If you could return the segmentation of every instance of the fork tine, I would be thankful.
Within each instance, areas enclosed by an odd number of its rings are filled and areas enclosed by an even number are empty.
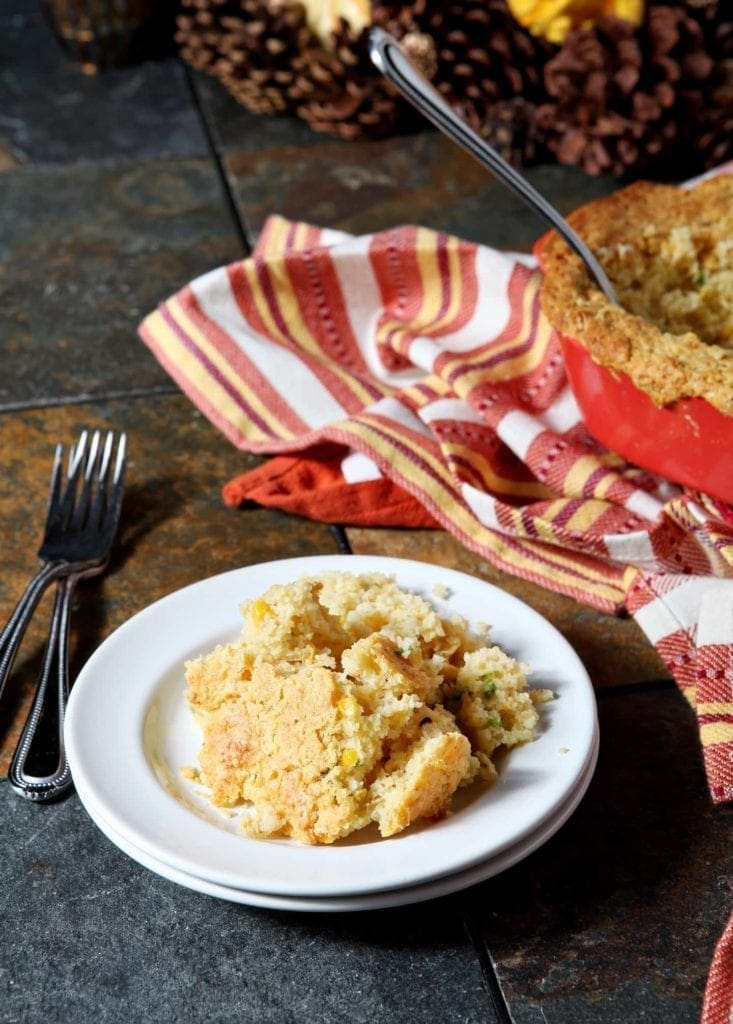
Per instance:
[[[69,479],[75,477],[79,470],[86,448],[88,437],[88,432],[86,428],[81,431],[78,441],[70,447],[69,457],[68,476]]]
[[[126,466],[126,435],[124,431],[119,437],[114,472],[113,471],[111,493],[108,508],[108,527],[115,529],[120,514],[124,485],[124,478]]]
[[[97,430],[93,433],[86,461],[84,476],[85,480],[91,479],[97,459],[100,441],[100,432]]]
[[[103,526],[104,532],[113,536],[116,531],[121,511],[122,500],[124,489],[124,479],[126,464],[126,433],[119,435],[115,465],[107,504],[104,514],[104,522]]]
[[[121,509],[126,453],[126,434],[112,431],[90,431],[85,429],[71,448],[68,461],[68,478],[64,484],[59,470],[54,478],[58,484],[56,501],[48,516],[39,556],[43,560],[99,563],[105,558],[116,531]]]
[[[54,459],[51,476],[51,482],[48,503],[48,515],[51,515],[58,506],[60,500],[61,488],[61,479],[63,459],[63,445],[59,443],[55,447]]]
[[[126,463],[126,433],[123,432],[120,436],[118,446],[116,463],[113,478],[113,484],[117,489],[122,485]]]
[[[71,521],[75,527],[81,527],[86,520],[89,510],[92,492],[94,485],[94,472],[98,457],[100,441],[100,433],[97,429],[92,435],[88,451],[83,463],[83,476],[79,495],[71,517]]]
[[[106,480],[107,475],[111,458],[112,449],[114,441],[114,432],[108,431],[105,441],[100,461],[98,473],[98,480],[101,482]]]
[[[88,438],[88,432],[85,428],[81,433],[77,442],[70,447],[69,452],[66,485],[61,493],[61,474],[59,465],[58,488],[54,504],[49,507],[47,529],[68,523],[72,515],[76,499],[77,480],[82,466]],[[59,457],[61,446],[58,446]]]
[[[99,458],[99,463],[96,475],[97,485],[89,514],[88,523],[98,527],[108,500],[108,481],[112,452],[115,436],[112,431],[108,431]]]

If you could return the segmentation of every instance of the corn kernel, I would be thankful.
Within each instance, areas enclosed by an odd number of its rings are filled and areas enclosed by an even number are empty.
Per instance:
[[[343,696],[338,703],[338,708],[343,717],[352,718],[356,717],[360,709],[358,701],[353,696]]]
[[[353,748],[346,748],[342,755],[341,762],[343,767],[350,768],[355,767],[359,760],[359,756],[357,750]]]
[[[248,610],[248,614],[253,623],[257,624],[261,624],[266,617],[272,614],[272,610],[269,604],[262,599],[256,599],[250,606]]]

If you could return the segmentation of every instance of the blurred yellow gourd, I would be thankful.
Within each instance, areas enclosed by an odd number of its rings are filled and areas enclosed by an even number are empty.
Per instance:
[[[334,31],[338,28],[339,21],[342,17],[354,31],[359,31],[371,22],[371,5],[370,0],[301,0],[304,6],[308,23],[317,36],[327,45]]]
[[[578,28],[591,28],[604,16],[614,16],[628,21],[635,25],[640,25],[644,15],[644,0],[507,0],[510,10],[519,23],[534,35],[541,36],[553,43],[561,44],[571,30]]]

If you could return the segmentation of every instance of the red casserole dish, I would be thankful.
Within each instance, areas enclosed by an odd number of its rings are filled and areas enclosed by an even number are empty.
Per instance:
[[[683,399],[671,406],[660,408],[623,373],[610,370],[594,362],[580,341],[560,335],[568,379],[589,430],[597,440],[630,461],[685,486],[701,491],[726,502],[733,503],[733,419],[701,398]]]
[[[589,430],[597,440],[629,461],[684,486],[701,491],[727,503],[733,503],[733,417],[722,412],[703,398],[682,399],[668,406],[660,407],[623,372],[610,369],[594,361],[581,341],[559,333],[569,382]],[[547,234],[535,245],[535,254],[542,267],[542,248]]]

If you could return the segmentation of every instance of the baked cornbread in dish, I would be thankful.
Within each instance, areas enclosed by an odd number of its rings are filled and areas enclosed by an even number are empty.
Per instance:
[[[376,573],[359,575],[335,572],[271,586],[262,596],[243,605],[244,624],[239,642],[222,645],[186,665],[187,699],[204,733],[196,774],[217,807],[247,807],[242,826],[252,837],[287,836],[304,843],[331,843],[375,821],[382,836],[393,836],[416,820],[444,816],[457,789],[477,779],[494,780],[496,752],[532,740],[539,719],[535,705],[551,696],[546,690],[527,690],[527,669],[460,620],[443,619],[428,600],[399,588],[392,578]]]
[[[733,415],[733,175],[723,174],[702,182],[688,190],[640,181],[606,198],[590,203],[567,218],[599,259],[618,293],[620,305],[615,307],[598,289],[579,258],[556,236],[548,236],[540,246],[539,257],[545,276],[541,294],[542,309],[555,329],[584,345],[596,363],[625,374],[659,406],[667,406],[684,398],[702,398],[726,415]]]

